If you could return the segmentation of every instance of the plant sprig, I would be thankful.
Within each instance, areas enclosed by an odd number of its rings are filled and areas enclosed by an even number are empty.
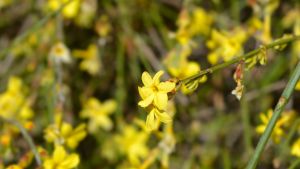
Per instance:
[[[185,84],[185,85],[193,82],[197,80],[203,76],[209,73],[213,73],[215,71],[222,69],[231,65],[237,63],[241,60],[245,60],[255,56],[261,52],[261,47],[260,47],[245,54],[237,57],[231,60],[214,66],[201,71],[199,73],[192,76],[188,77],[184,79],[179,80],[179,85]],[[273,48],[277,46],[281,46],[293,41],[300,40],[300,35],[292,35],[292,36],[281,38],[278,39],[269,44],[265,45],[264,47],[266,50],[269,49]]]

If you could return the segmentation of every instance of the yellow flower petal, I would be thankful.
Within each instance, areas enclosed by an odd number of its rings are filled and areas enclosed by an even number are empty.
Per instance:
[[[168,123],[172,121],[172,119],[170,115],[165,112],[161,112],[158,110],[156,110],[155,113],[156,116],[159,120],[160,121],[164,123]]]
[[[256,132],[260,134],[262,134],[264,131],[266,127],[265,125],[258,125],[260,126],[256,127]]]
[[[153,90],[150,89],[152,88],[146,87],[138,87],[138,90],[140,95],[142,99],[146,99],[148,97],[152,94],[153,94]]]
[[[263,124],[267,124],[269,120],[267,116],[263,113],[262,112],[259,116]]]
[[[61,146],[57,146],[54,151],[53,155],[53,159],[54,163],[60,163],[67,155],[65,149]]]
[[[151,77],[148,72],[143,72],[142,76],[142,80],[143,84],[147,87],[150,87],[152,85],[153,81]]]
[[[71,125],[67,123],[63,123],[61,129],[61,134],[64,136],[66,136],[72,132],[72,126]]]
[[[107,116],[97,116],[99,117],[94,117],[96,121],[96,123],[104,129],[106,130],[110,130],[112,128],[113,124],[109,117]]]
[[[152,110],[148,115],[146,120],[146,124],[147,128],[151,130],[155,130],[157,127],[157,123],[158,125],[157,120],[155,116],[155,110]]]
[[[46,159],[43,164],[44,169],[53,169],[55,164],[52,159]]]
[[[61,167],[70,169],[76,167],[79,163],[80,160],[78,155],[76,154],[72,154],[70,155],[65,159],[64,160],[61,164]]]
[[[108,100],[104,102],[102,106],[102,111],[106,113],[106,114],[110,114],[115,111],[116,107],[117,107],[117,103],[113,100]]]
[[[151,95],[145,99],[139,102],[138,105],[142,107],[146,107],[150,105],[152,102],[154,98],[154,94]]]
[[[171,92],[175,87],[175,83],[171,82],[161,82],[160,84],[159,82],[158,89],[160,91],[165,92],[168,93],[166,92]]]
[[[160,81],[160,77],[163,75],[164,71],[161,71],[157,72],[153,78],[153,83],[154,85],[158,85]]]
[[[159,108],[159,109],[164,110],[167,108],[168,97],[166,93],[159,92],[155,94],[154,101],[154,105]]]

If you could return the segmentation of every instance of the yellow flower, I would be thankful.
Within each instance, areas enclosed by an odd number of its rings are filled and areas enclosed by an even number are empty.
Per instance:
[[[285,133],[284,130],[284,126],[290,125],[289,124],[290,122],[293,118],[295,113],[293,112],[295,111],[286,111],[288,112],[284,112],[282,116],[277,122],[273,130],[273,132],[271,136],[275,143],[279,143],[280,140]],[[260,115],[260,119],[262,123],[256,127],[256,132],[260,134],[262,134],[265,130],[273,114],[273,110],[271,109],[270,108],[266,114],[262,113]]]
[[[174,90],[175,90],[175,83],[170,81],[164,82],[160,82],[160,77],[162,76],[163,72],[164,71],[159,71],[152,79],[150,75],[146,72],[145,71],[142,75],[142,81],[144,85],[143,87],[138,87],[139,93],[142,99],[138,104],[142,107],[144,108],[148,108],[149,112],[146,122],[147,127],[151,130],[153,130],[157,128],[160,121],[166,123],[170,122],[172,119],[169,114],[168,115],[165,111],[167,107],[168,99],[168,93]]]
[[[50,51],[50,56],[55,62],[60,63],[70,63],[71,61],[71,57],[69,49],[67,48],[65,44],[61,42],[56,42],[58,43],[54,44]]]
[[[44,130],[45,136],[44,136],[47,142],[53,142],[58,145],[67,145],[68,147],[73,149],[76,148],[80,141],[84,139],[87,133],[86,134],[85,128],[86,128],[85,124],[81,124],[74,129],[73,128],[69,123],[64,122],[60,122],[60,120],[57,120],[56,123],[49,126]]]
[[[81,0],[73,0],[73,1],[69,3],[63,8],[62,13],[64,17],[69,19],[73,18],[78,14],[81,2]],[[47,4],[49,9],[53,11],[54,11],[58,10],[61,6],[68,2],[70,0],[48,0],[48,4]]]
[[[88,130],[92,133],[93,133],[100,127],[106,130],[110,130],[112,128],[113,124],[110,118],[108,116],[116,110],[117,103],[113,100],[108,100],[103,103],[101,103],[98,99],[94,98],[91,98],[87,100],[83,107],[83,109],[80,113],[80,116],[83,118],[87,118],[89,119],[88,126]]]
[[[295,156],[300,157],[300,138],[298,138],[293,144],[291,148],[291,152],[290,153]]]
[[[99,73],[100,67],[101,67],[99,58],[99,54],[97,46],[93,44],[92,44],[85,50],[74,50],[73,55],[76,57],[83,59],[80,63],[80,69],[87,72],[92,75],[97,75],[95,74]]]
[[[127,125],[126,125],[123,130],[121,134],[117,135],[115,138],[117,144],[122,154],[125,154],[132,165],[136,165],[135,166],[140,164],[141,158],[143,158],[147,157],[149,151],[147,145],[146,147],[146,143],[147,141],[149,136],[147,132],[143,131],[139,131],[135,128],[131,126]]]
[[[144,87],[138,87],[139,93],[142,99],[143,100],[138,103],[140,106],[145,108],[152,104],[156,107],[161,110],[165,110],[167,106],[168,98],[167,92],[168,93],[175,89],[175,83],[167,81],[168,82],[160,82],[160,78],[163,74],[165,72],[161,71],[158,71],[160,72],[156,73],[152,80],[151,76],[147,72],[143,72],[142,77],[142,81],[144,85]]]
[[[65,149],[61,146],[56,146],[54,151],[52,157],[47,157],[43,163],[43,167],[46,169],[72,169],[77,167],[80,161],[80,159],[78,155],[74,153],[70,154],[67,153]]]

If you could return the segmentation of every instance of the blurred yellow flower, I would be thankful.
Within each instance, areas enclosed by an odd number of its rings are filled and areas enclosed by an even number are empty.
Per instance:
[[[148,148],[146,144],[147,141],[149,136],[147,132],[143,131],[139,131],[135,128],[132,126],[126,125],[123,129],[122,133],[118,135],[115,137],[116,143],[118,146],[122,154],[125,154],[132,165],[136,166],[140,164],[142,158],[148,157],[147,156],[149,152]]]
[[[90,44],[86,50],[74,50],[73,53],[74,56],[82,59],[82,61],[80,63],[80,69],[87,72],[92,75],[97,75],[95,74],[99,73],[101,66],[99,56],[98,47],[94,44]]]
[[[109,115],[113,113],[116,109],[117,104],[116,103],[114,100],[108,100],[102,103],[97,99],[95,98],[90,98],[84,103],[83,108],[83,110],[81,110],[80,115],[83,118],[89,118],[88,127],[89,132],[94,133],[99,127],[104,129],[106,130],[110,130],[113,126],[113,124],[110,118],[109,119]]]
[[[276,124],[273,130],[273,132],[271,136],[273,140],[275,143],[279,143],[280,140],[285,133],[284,130],[284,126],[288,126],[293,118],[295,114],[294,111],[285,111],[279,119]],[[262,113],[260,113],[260,116],[259,116],[262,123],[256,127],[256,132],[260,134],[262,134],[265,130],[273,114],[273,110],[271,109],[269,109],[266,114]]]
[[[85,138],[86,134],[87,134],[85,130],[86,126],[85,124],[81,124],[75,128],[72,127],[71,124],[64,122],[59,121],[61,120],[56,120],[55,124],[53,124],[47,127],[44,131],[45,135],[44,136],[46,141],[51,143],[53,142],[57,145],[65,145],[72,149],[76,148],[80,141],[81,141]]]
[[[7,89],[5,92],[0,94],[0,116],[7,118],[11,118],[19,120],[23,125],[27,123],[33,116],[33,112],[30,107],[29,102],[26,97],[24,91],[24,87],[21,79],[13,76],[9,78]]]
[[[247,32],[240,28],[236,28],[231,32],[220,32],[216,30],[212,30],[211,39],[207,41],[206,45],[211,51],[208,56],[208,60],[211,64],[215,65],[214,64],[218,63],[219,60],[224,60],[225,62],[230,60],[234,57],[243,53],[243,43],[245,42],[247,38]]]
[[[66,45],[65,44],[61,42],[57,42],[57,43],[53,45],[50,51],[50,54],[49,54],[52,59],[57,63],[70,63],[71,61],[71,57],[70,52]]]
[[[78,155],[74,153],[70,154],[67,153],[65,149],[61,146],[56,146],[54,151],[51,157],[46,158],[43,164],[44,169],[72,169],[77,167],[80,161],[80,159]]]
[[[213,16],[212,14],[207,12],[203,9],[198,7],[198,8],[193,9],[190,15],[187,10],[185,10],[181,11],[180,15],[177,22],[178,27],[179,27],[176,33],[176,39],[177,39],[179,43],[183,45],[188,43],[192,38],[198,35],[206,35],[210,32],[211,26],[213,22]]]
[[[98,19],[97,20],[95,26],[95,30],[98,34],[100,37],[104,37],[108,36],[108,34],[112,31],[112,27],[109,21],[109,19],[107,15],[103,15]]]
[[[291,148],[291,149],[290,153],[295,156],[298,157],[300,157],[300,138],[298,138],[293,144]]]
[[[63,8],[62,13],[64,17],[70,19],[75,17],[78,13],[80,8],[81,0],[73,0],[69,3]],[[48,0],[48,4],[47,4],[49,9],[53,11],[55,11],[57,10],[66,3],[70,1],[68,0]]]

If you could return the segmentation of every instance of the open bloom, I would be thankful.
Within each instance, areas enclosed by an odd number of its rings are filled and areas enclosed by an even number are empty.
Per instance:
[[[69,169],[76,168],[78,165],[80,160],[78,155],[74,153],[70,154],[67,153],[65,149],[61,146],[57,146],[54,151],[52,157],[47,157],[43,164],[44,169]]]
[[[175,89],[175,83],[171,82],[160,82],[160,78],[164,72],[162,71],[158,71],[160,72],[156,73],[152,80],[151,76],[146,72],[145,71],[142,75],[142,81],[144,85],[144,87],[138,87],[140,95],[141,95],[142,99],[143,100],[138,103],[141,107],[147,107],[151,104],[152,104],[156,107],[161,110],[165,110],[167,106],[168,98],[167,93],[168,93]]]
[[[170,81],[164,82],[160,82],[160,77],[162,76],[163,72],[164,71],[158,71],[153,78],[146,72],[145,71],[142,75],[142,79],[144,86],[142,87],[138,87],[138,89],[142,99],[138,104],[142,107],[147,108],[150,110],[148,115],[147,117],[146,124],[148,128],[152,130],[156,128],[157,128],[158,124],[160,121],[166,123],[170,121],[171,121],[171,119],[170,115],[165,112],[166,108],[167,108],[168,98],[168,93],[174,90],[175,88],[175,83]]]

